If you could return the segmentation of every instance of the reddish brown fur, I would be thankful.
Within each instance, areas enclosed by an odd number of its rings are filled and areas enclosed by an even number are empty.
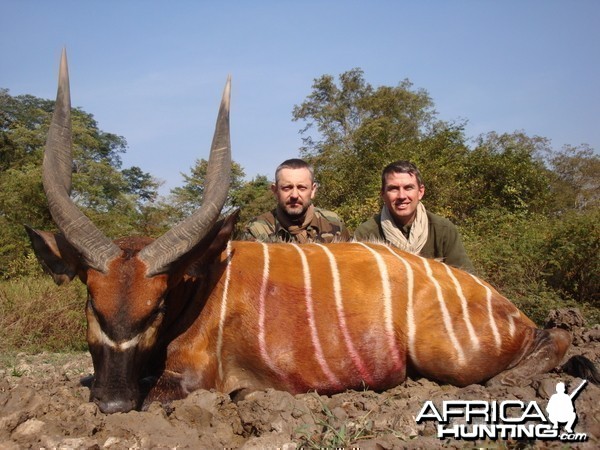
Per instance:
[[[234,243],[233,276],[236,280],[230,287],[229,296],[234,303],[228,306],[236,312],[230,317],[224,337],[224,359],[231,362],[233,372],[245,372],[245,379],[237,384],[226,378],[222,380],[216,379],[216,360],[212,356],[219,315],[218,307],[204,311],[196,326],[184,334],[173,348],[183,348],[172,356],[173,366],[167,365],[168,372],[181,372],[181,367],[194,368],[191,372],[205,374],[196,387],[216,387],[221,390],[230,391],[250,387],[256,388],[270,386],[295,392],[311,389],[332,392],[340,388],[327,382],[315,360],[307,327],[302,278],[297,269],[291,277],[289,266],[299,267],[294,249],[290,245],[270,246],[271,250],[283,264],[275,264],[269,272],[269,284],[266,305],[268,309],[266,347],[273,350],[272,358],[285,377],[264,367],[256,339],[258,332],[258,294],[260,290],[262,263],[261,254],[255,243]],[[422,363],[418,368],[419,374],[460,385],[483,381],[516,363],[524,351],[521,344],[530,340],[534,332],[531,321],[520,313],[516,319],[516,334],[510,339],[505,328],[500,328],[504,346],[498,351],[490,334],[480,329],[483,350],[476,356],[465,351],[470,369],[461,368],[451,359],[453,352],[448,346],[448,340],[439,324],[439,315],[432,313],[436,308],[432,288],[423,286],[416,291],[416,301],[419,305],[417,321],[421,337],[415,347]],[[358,343],[357,349],[373,376],[371,387],[382,390],[404,380],[404,373],[392,370],[391,360],[385,356],[385,342],[380,335],[378,344],[364,339],[365,332],[381,328],[382,310],[370,302],[365,280],[375,278],[362,260],[345,264],[340,270],[345,301],[344,306],[352,340]],[[313,294],[315,316],[318,320],[317,333],[328,338],[325,356],[344,387],[359,387],[364,383],[349,360],[342,336],[336,329],[337,318],[331,285],[331,275],[326,258],[318,247],[305,248],[313,268],[318,268],[312,280],[313,288],[319,288]],[[400,278],[396,291],[391,294],[396,300],[394,326],[397,331],[396,342],[401,352],[406,355],[406,326],[402,290],[407,287]],[[500,315],[517,312],[515,307],[495,292],[494,302]],[[208,304],[221,302],[222,280],[214,287]],[[338,253],[350,255],[356,251],[356,244],[337,244]],[[487,310],[480,305],[472,310],[474,324],[481,323],[480,315],[487,315]],[[439,263],[431,262],[435,273],[444,285],[445,268]],[[457,277],[465,283],[474,281],[467,275],[455,270]],[[419,267],[419,257],[403,256]],[[196,362],[199,354],[210,369]],[[467,335],[465,329],[457,328],[457,336]],[[419,268],[415,279],[427,276]],[[449,311],[453,317],[460,313],[457,309]],[[441,287],[446,292],[451,290],[446,286]],[[390,255],[388,264],[395,262]]]
[[[112,261],[107,275],[88,268],[83,278],[92,298],[87,314],[92,322],[99,316],[107,337],[119,345],[141,333],[142,338],[135,353],[140,362],[134,374],[127,375],[127,380],[143,376],[149,369],[158,371],[159,379],[146,398],[146,404],[155,400],[166,402],[200,388],[214,388],[226,392],[272,387],[296,393],[311,390],[327,393],[367,386],[380,390],[399,384],[405,379],[406,371],[440,381],[460,385],[482,382],[520,363],[533,349],[539,330],[506,299],[492,289],[493,316],[502,342],[499,348],[490,325],[485,289],[469,275],[456,269],[450,269],[462,287],[481,348],[477,351],[470,341],[456,289],[444,264],[369,243],[384,260],[390,279],[393,337],[386,335],[386,312],[380,272],[374,256],[358,243],[343,243],[326,246],[335,256],[339,273],[343,310],[347,326],[345,335],[334,293],[331,266],[323,247],[315,245],[302,246],[310,268],[314,325],[312,334],[305,295],[305,282],[298,250],[290,244],[268,244],[270,263],[264,303],[264,346],[261,350],[260,296],[265,262],[261,243],[233,242],[220,357],[218,346],[228,256],[223,250],[230,232],[220,232],[218,227],[211,235],[168,274],[146,277],[144,264],[136,258],[136,253],[145,243],[138,240],[119,241],[124,247],[123,256]],[[103,384],[124,383],[123,378],[101,375],[106,371],[116,371],[107,361],[120,361],[128,351],[112,351],[113,357],[104,356],[99,327],[91,327],[89,339],[98,379],[99,404],[104,405],[104,397],[119,395]],[[439,284],[456,339],[463,350],[465,361],[461,364],[445,327],[437,292],[426,271],[426,263]],[[410,348],[408,291],[409,273],[396,255],[400,255],[411,268],[414,284],[413,310],[415,333],[414,349]],[[560,360],[565,349],[558,345],[550,351]],[[322,360],[317,357],[314,335],[322,349]],[[127,409],[122,405],[112,406],[108,401],[107,411]],[[514,316],[514,334],[510,335],[508,318]],[[222,224],[224,230],[232,228],[233,218]],[[149,361],[163,361],[164,365],[149,365]],[[44,239],[52,241],[51,235],[43,235]]]

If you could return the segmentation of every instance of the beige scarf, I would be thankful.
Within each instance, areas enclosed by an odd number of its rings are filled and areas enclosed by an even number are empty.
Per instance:
[[[278,207],[276,213],[278,220],[285,229],[296,239],[298,243],[304,243],[309,242],[309,237],[307,232],[307,228],[314,218],[314,205],[311,204],[307,209],[302,219],[302,217],[297,220],[292,221],[287,214]]]
[[[422,203],[419,203],[416,210],[416,216],[411,226],[408,240],[395,223],[393,218],[388,208],[384,205],[381,212],[381,224],[384,234],[386,240],[396,247],[414,254],[419,254],[426,242],[428,237],[428,219],[425,208]]]

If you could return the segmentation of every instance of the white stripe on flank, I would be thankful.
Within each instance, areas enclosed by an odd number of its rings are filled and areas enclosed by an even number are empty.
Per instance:
[[[492,300],[492,293],[490,288],[482,283],[478,278],[471,274],[469,274],[475,281],[485,289],[486,293],[486,298],[488,313],[488,317],[491,329],[494,336],[497,348],[500,349],[501,347],[501,339],[495,319],[493,315]]]
[[[330,383],[337,386],[341,386],[341,383],[333,373],[329,367],[324,356],[322,347],[320,342],[316,325],[313,305],[312,290],[312,286],[310,270],[306,256],[303,250],[296,244],[292,244],[299,254],[301,259],[304,279],[304,285],[305,299],[309,328],[310,330],[312,343],[315,350],[317,360],[323,372],[328,379]]]
[[[515,325],[513,315],[512,313],[508,315],[509,327],[509,333],[511,337],[514,336],[515,329]]]
[[[321,244],[315,244],[323,249],[329,260],[332,277],[334,291],[334,295],[337,311],[340,328],[344,338],[349,354],[360,374],[363,380],[367,382],[367,384],[371,384],[371,377],[367,370],[365,365],[355,348],[350,335],[345,316],[341,292],[340,276],[336,261],[334,256],[329,249]]]
[[[393,323],[393,313],[391,289],[389,275],[386,264],[381,254],[361,242],[357,242],[369,251],[374,256],[378,266],[383,293],[384,309],[384,320],[389,349],[394,360],[394,364],[398,367],[403,365],[400,357],[399,352],[395,338],[395,333]]]
[[[464,352],[455,334],[449,312],[446,306],[442,291],[440,285],[433,275],[428,259],[422,258],[428,276],[435,288],[439,305],[442,313],[443,322],[447,333],[457,353],[459,364],[464,365],[465,363],[465,357]]]
[[[446,264],[446,270],[449,276],[453,282],[458,296],[461,302],[461,306],[463,314],[463,319],[468,330],[470,339],[472,344],[477,351],[480,346],[479,340],[475,332],[470,318],[467,301],[462,290],[462,288],[459,282],[453,273],[451,268]]]
[[[514,311],[508,315],[509,323],[509,332],[511,337],[513,337],[516,330],[515,322],[515,318],[516,319],[520,318],[520,311],[516,310]]]
[[[264,262],[261,286],[259,297],[259,308],[258,327],[259,325],[258,336],[259,350],[262,358],[269,368],[270,368],[278,374],[279,372],[273,363],[266,349],[265,332],[265,323],[266,305],[265,307],[267,286],[269,278],[269,268],[270,264],[268,247],[266,243],[261,243],[263,250],[263,256]]]
[[[223,380],[222,349],[224,324],[227,310],[228,292],[230,280],[231,268],[231,241],[229,241],[226,248],[227,262],[226,261],[227,266],[225,276],[221,306],[216,352],[218,364],[218,374],[221,381]]]
[[[382,244],[389,252],[402,262],[406,270],[407,282],[407,325],[408,349],[410,357],[414,364],[418,367],[419,365],[418,359],[416,353],[416,349],[415,345],[416,339],[416,324],[414,316],[414,273],[412,268],[408,262],[394,251],[389,245]]]

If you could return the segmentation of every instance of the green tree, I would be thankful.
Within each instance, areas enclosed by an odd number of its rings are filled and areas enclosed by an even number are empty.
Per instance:
[[[550,153],[549,140],[541,137],[529,137],[523,132],[498,134],[493,132],[477,137],[475,148],[469,153],[463,174],[465,181],[464,186],[468,201],[461,213],[465,216],[472,215],[476,209],[489,209],[500,208],[510,213],[546,213],[551,206],[552,195],[549,188],[552,177],[544,162],[544,156]]]
[[[231,203],[232,207],[240,209],[239,227],[241,227],[252,218],[272,209],[276,207],[276,200],[270,188],[272,182],[264,175],[258,175],[253,179],[242,184],[238,190],[232,192]]]
[[[208,165],[208,161],[202,158],[196,161],[189,174],[182,173],[185,182],[183,186],[175,188],[171,190],[171,196],[174,204],[178,210],[176,219],[180,220],[190,215],[201,206],[203,199]],[[231,178],[228,199],[223,210],[224,212],[232,208],[231,200],[235,192],[241,188],[245,174],[243,168],[236,161],[232,162]]]
[[[339,84],[328,74],[315,80],[312,92],[303,103],[294,107],[293,120],[307,123],[300,131],[303,136],[302,156],[314,165],[316,178],[320,186],[319,205],[336,210],[351,229],[355,227],[379,209],[380,174],[383,167],[394,160],[407,159],[416,163],[427,176],[427,205],[435,210],[443,204],[447,205],[454,197],[452,185],[461,178],[463,163],[467,150],[464,141],[463,125],[444,122],[437,120],[432,100],[424,89],[414,90],[409,80],[404,80],[394,87],[383,86],[375,88],[366,82],[361,69],[353,69],[339,76]]]
[[[133,166],[127,169],[123,169],[121,172],[125,180],[126,188],[128,194],[136,196],[141,202],[154,202],[157,198],[157,190],[161,184],[153,177],[136,166]]]
[[[37,98],[29,95],[14,97],[10,95],[8,89],[0,89],[0,172],[13,168],[21,167],[33,162],[37,163],[41,156],[41,150],[44,144],[50,116],[53,108],[54,102]]]
[[[140,212],[139,218],[136,229],[140,235],[156,238],[163,234],[179,222],[182,218],[181,212],[176,205],[172,203],[171,199],[169,197],[165,198],[159,198],[155,201],[144,205]]]
[[[22,225],[26,223],[37,228],[54,229],[41,184],[41,165],[44,145],[53,110],[54,102],[27,95],[12,97],[7,90],[2,88],[0,95],[0,233],[0,271],[29,252],[29,245]],[[81,209],[108,235],[116,237],[132,233],[136,228],[143,202],[155,197],[158,184],[147,174],[136,168],[121,170],[121,156],[126,150],[127,144],[124,138],[100,130],[92,115],[78,109],[72,110],[73,156],[73,183],[72,196]]]
[[[583,210],[589,210],[600,207],[600,156],[586,144],[578,147],[566,146],[563,150],[552,155],[550,159],[550,164],[553,171],[552,193],[557,211],[565,211],[570,209]]]

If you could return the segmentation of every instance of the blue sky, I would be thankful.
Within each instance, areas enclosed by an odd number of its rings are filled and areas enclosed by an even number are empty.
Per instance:
[[[550,139],[554,148],[585,143],[600,151],[600,2],[595,0],[411,1],[258,1],[94,1],[0,0],[0,87],[9,89],[12,95],[27,94],[51,99],[55,97],[59,56],[64,45],[68,52],[73,105],[93,114],[102,130],[124,136],[129,144],[123,166],[136,165],[165,182],[162,192],[182,184],[181,172],[187,173],[197,158],[207,157],[222,89],[228,74],[232,74],[232,157],[244,167],[248,178],[264,173],[271,178],[276,165],[286,158],[299,156],[301,122],[292,122],[291,110],[308,96],[314,79],[324,74],[337,75],[356,67],[363,68],[365,79],[374,86],[396,84],[408,78],[416,88],[428,91],[442,120],[467,120],[466,135],[471,138],[490,131],[509,132],[520,130]]]

